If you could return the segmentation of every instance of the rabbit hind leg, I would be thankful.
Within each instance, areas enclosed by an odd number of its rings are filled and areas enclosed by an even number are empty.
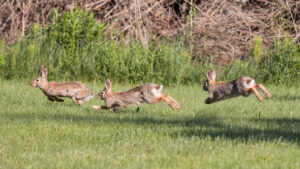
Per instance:
[[[78,105],[79,103],[76,97],[77,96],[72,96],[72,100],[74,104]]]
[[[269,100],[271,96],[271,95],[265,87],[261,84],[257,84],[256,87],[262,91],[266,96]]]
[[[172,109],[180,109],[180,105],[179,104],[175,99],[170,96],[163,94],[162,95],[158,100],[162,101],[169,105]]]
[[[264,100],[262,98],[255,87],[251,88],[252,91],[259,101],[261,102]]]

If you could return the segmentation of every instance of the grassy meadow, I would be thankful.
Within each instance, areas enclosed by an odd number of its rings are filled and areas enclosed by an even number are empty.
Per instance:
[[[232,169],[237,168],[276,168],[293,169],[300,168],[300,88],[294,88],[267,86],[273,97],[269,100],[265,98],[264,103],[258,102],[254,95],[245,98],[241,97],[216,103],[211,105],[205,105],[204,101],[208,94],[199,85],[167,87],[162,91],[178,100],[183,109],[174,111],[163,103],[153,105],[141,104],[139,112],[136,111],[137,107],[120,110],[116,112],[103,110],[99,111],[91,109],[91,105],[101,105],[105,103],[94,98],[80,107],[73,105],[71,99],[66,98],[64,103],[49,102],[42,92],[38,89],[30,86],[30,81],[1,81],[0,83],[0,134],[0,168],[129,168],[133,169],[138,168],[224,168]],[[87,83],[96,94],[105,86],[98,81],[95,85]],[[117,85],[112,82],[113,90],[124,90],[134,86],[126,85]]]

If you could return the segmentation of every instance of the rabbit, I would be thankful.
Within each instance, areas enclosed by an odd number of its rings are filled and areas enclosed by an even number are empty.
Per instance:
[[[170,96],[166,95],[161,92],[161,91],[163,87],[164,86],[151,83],[146,83],[142,85],[136,87],[127,91],[120,91],[112,92],[111,87],[111,83],[109,79],[107,79],[105,83],[105,87],[98,95],[98,99],[100,100],[104,100],[104,101],[106,105],[104,106],[93,106],[93,109],[112,109],[116,110],[116,109],[129,107],[135,105],[146,102],[146,103],[150,104],[154,104],[160,102],[164,102],[169,105],[172,109],[180,109],[180,106],[176,100],[175,100]]]
[[[267,90],[262,84],[256,84],[254,79],[251,78],[247,76],[242,76],[230,82],[215,82],[216,76],[216,71],[214,70],[210,70],[206,72],[207,81],[204,83],[203,88],[204,91],[208,91],[209,95],[209,96],[205,101],[206,104],[209,104],[225,99],[241,96],[247,97],[248,96],[252,93],[254,93],[257,98],[260,102],[264,101],[258,92],[258,88],[260,90],[269,98],[271,97],[270,93]]]
[[[74,82],[57,83],[53,81],[49,82],[47,82],[47,69],[42,67],[40,67],[40,73],[42,74],[31,82],[31,86],[40,88],[50,101],[64,102],[65,101],[59,97],[67,97],[72,98],[73,103],[77,105],[80,105],[94,97],[94,93],[90,91],[90,89],[84,84],[83,83],[74,81]]]

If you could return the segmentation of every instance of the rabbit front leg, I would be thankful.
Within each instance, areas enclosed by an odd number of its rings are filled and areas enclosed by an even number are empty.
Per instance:
[[[117,102],[116,102],[112,104],[108,104],[105,106],[92,106],[93,109],[101,110],[102,109],[113,109],[115,111],[120,108],[123,108],[125,106],[120,106],[122,105]]]
[[[106,109],[111,109],[109,107],[105,106],[92,106],[92,108],[97,110]]]
[[[92,106],[92,108],[97,110],[106,109],[112,109],[110,108],[114,109],[121,108],[119,103],[117,102],[105,101],[105,104],[107,105],[103,106]]]
[[[64,102],[64,100],[59,98],[60,97],[54,96],[48,96],[48,98],[47,96],[48,100],[53,102],[54,101],[60,102]]]
[[[210,104],[216,102],[216,100],[210,97],[208,97],[207,99],[206,97],[205,104]]]
[[[47,97],[48,100],[53,102],[54,101],[56,100],[52,97],[50,96]]]
[[[54,97],[55,101],[60,102],[64,102],[64,100],[59,98],[60,97]]]
[[[219,95],[218,93],[213,93],[211,92],[209,93],[210,97],[206,98],[205,103],[206,104],[210,104],[216,102],[220,100]]]

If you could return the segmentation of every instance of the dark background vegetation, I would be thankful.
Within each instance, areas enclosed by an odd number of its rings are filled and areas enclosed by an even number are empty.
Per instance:
[[[47,66],[49,73],[49,79],[62,80],[83,80],[96,81],[110,78],[115,81],[122,82],[138,83],[150,81],[162,83],[167,85],[201,83],[205,80],[205,70],[214,68],[218,70],[217,78],[221,80],[230,80],[242,75],[247,75],[267,84],[286,85],[299,85],[300,79],[300,49],[299,45],[300,35],[300,1],[288,0],[279,0],[275,1],[263,0],[224,0],[200,1],[186,0],[172,1],[164,0],[160,1],[118,0],[80,0],[76,1],[66,0],[12,0],[0,2],[0,35],[2,39],[0,43],[0,76],[4,79],[32,78],[38,74],[39,65]]]

